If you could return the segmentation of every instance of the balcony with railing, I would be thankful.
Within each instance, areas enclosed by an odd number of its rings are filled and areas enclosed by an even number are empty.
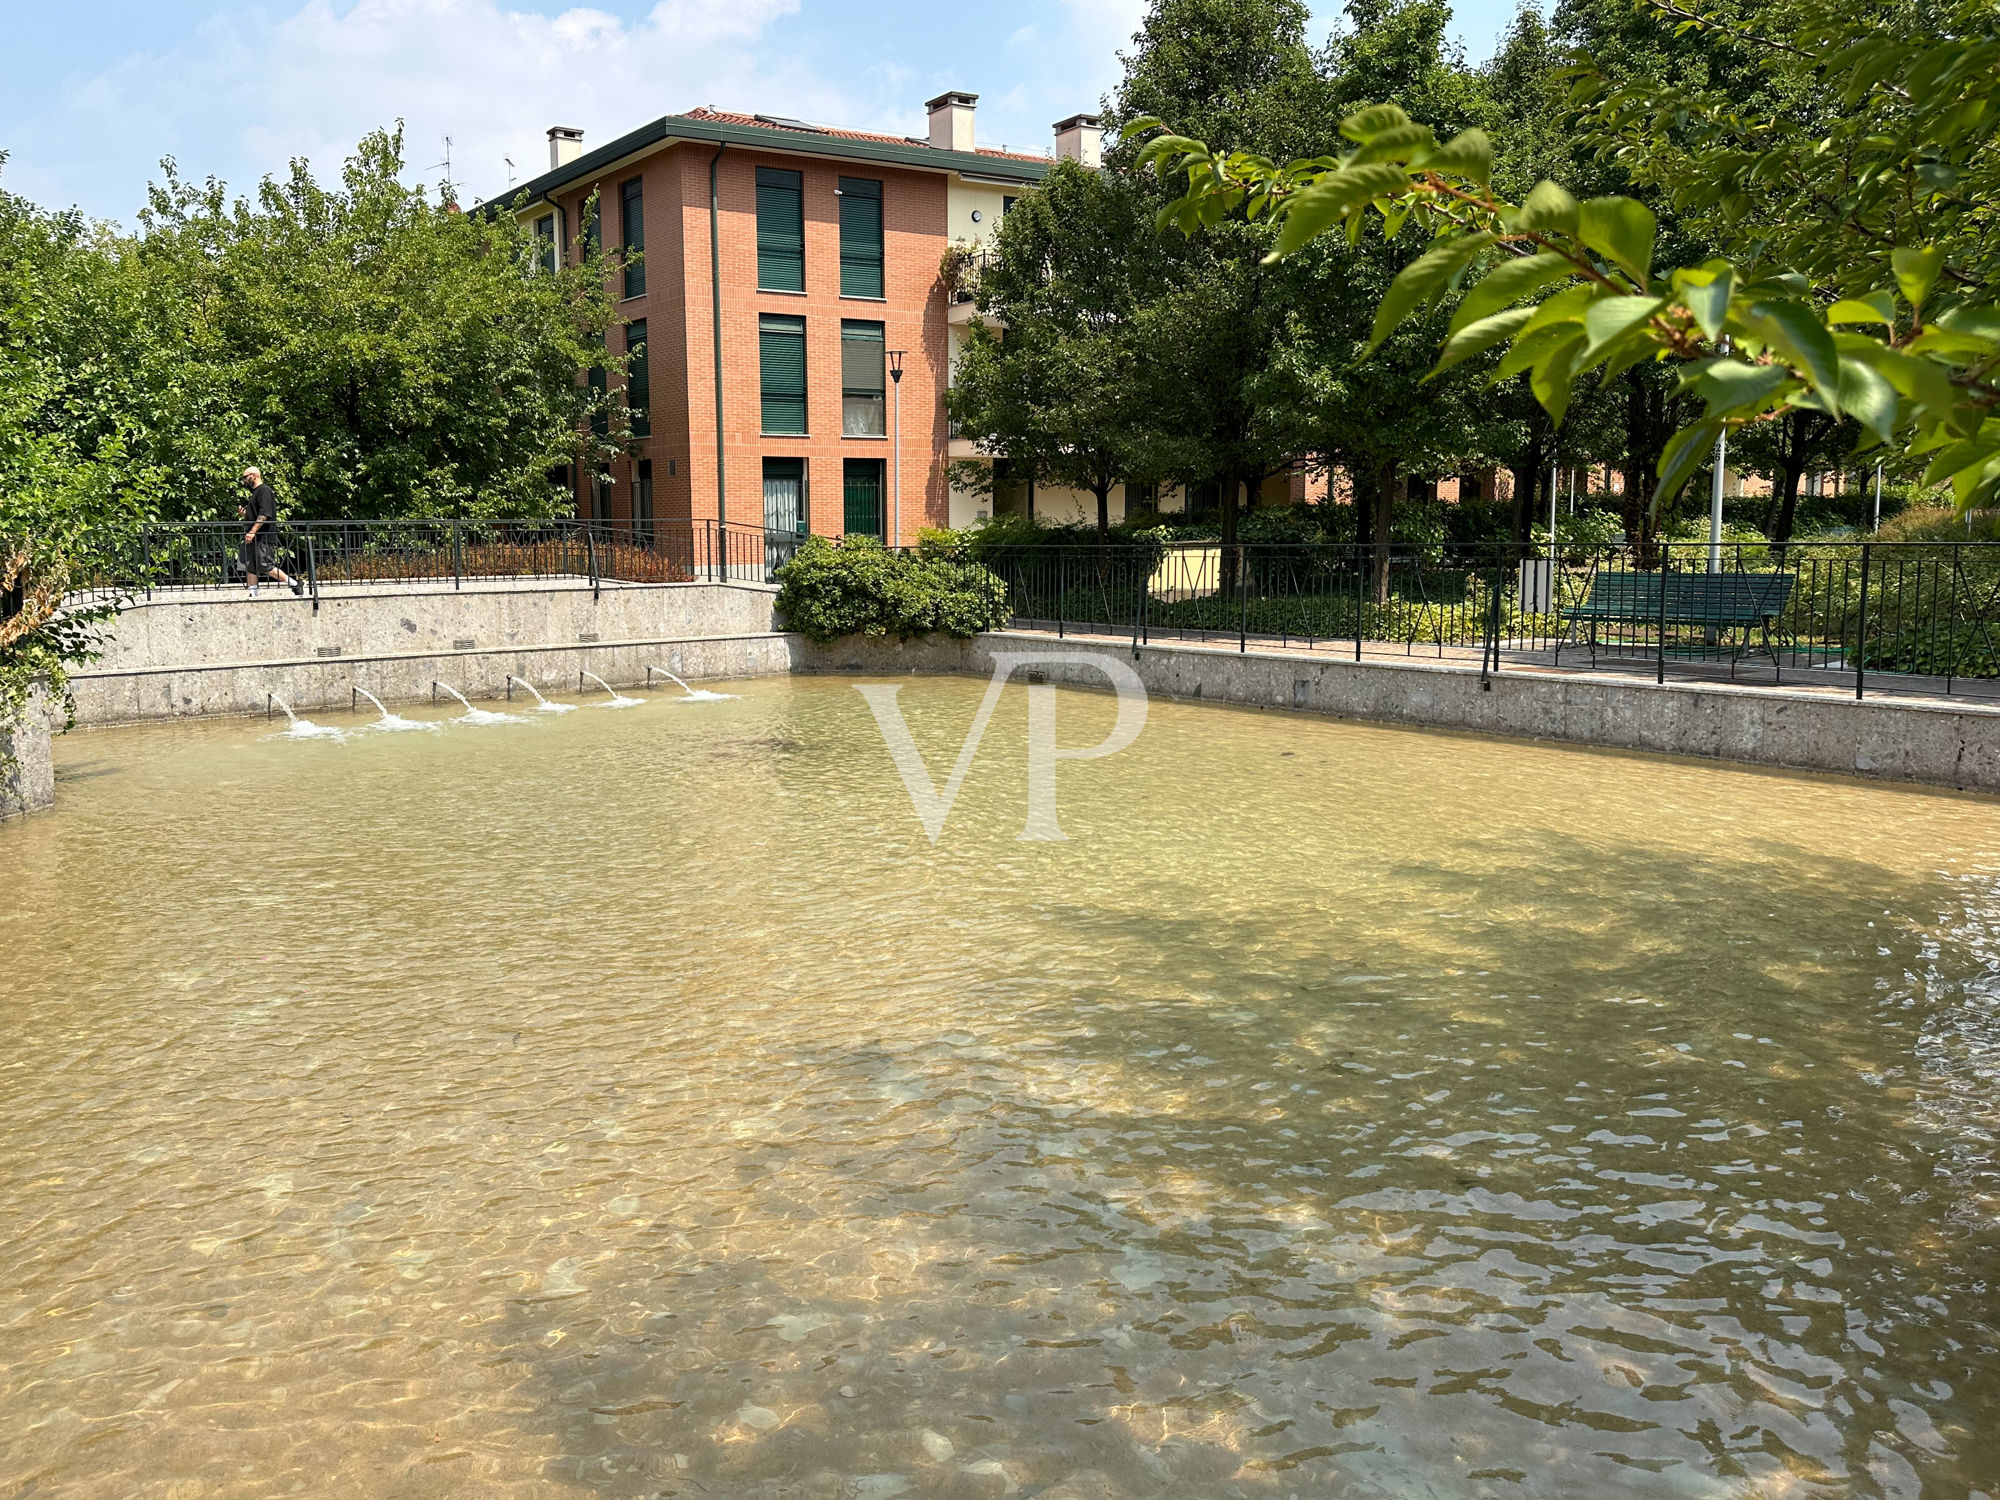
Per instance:
[[[1006,328],[1005,321],[992,312],[982,312],[977,305],[982,280],[991,260],[990,252],[982,247],[954,243],[948,248],[940,265],[940,277],[946,291],[947,322],[955,326],[965,326],[976,319],[993,328]]]

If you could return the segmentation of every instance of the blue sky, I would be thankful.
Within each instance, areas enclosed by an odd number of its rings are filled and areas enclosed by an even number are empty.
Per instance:
[[[449,134],[454,177],[467,197],[488,196],[525,177],[546,165],[545,128],[557,123],[584,127],[589,145],[666,113],[705,104],[905,134],[923,133],[923,101],[950,87],[979,93],[979,143],[1031,148],[1048,145],[1050,121],[1095,105],[1120,77],[1118,58],[1144,13],[1143,0],[1016,0],[1015,4],[870,0],[274,0],[250,6],[223,0],[0,0],[0,148],[9,154],[0,185],[49,205],[130,223],[161,156],[174,156],[187,177],[218,176],[243,190],[299,154],[330,170],[365,129],[404,119],[415,174],[436,181]],[[1515,0],[1459,0],[1456,33],[1474,60],[1488,56]],[[1333,28],[1342,0],[1315,6],[1315,41]]]

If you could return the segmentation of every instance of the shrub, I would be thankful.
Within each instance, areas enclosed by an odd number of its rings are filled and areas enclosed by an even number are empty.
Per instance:
[[[838,544],[822,537],[809,537],[775,573],[781,588],[776,602],[789,627],[822,644],[851,634],[912,638],[935,632],[964,638],[1003,625],[1008,617],[1004,585],[992,571],[978,564],[935,555],[890,553],[871,538],[847,538]]]

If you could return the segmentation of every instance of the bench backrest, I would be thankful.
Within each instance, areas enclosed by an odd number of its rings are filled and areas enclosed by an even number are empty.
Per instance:
[[[1794,579],[1790,573],[1668,573],[1601,570],[1593,576],[1583,612],[1601,617],[1642,621],[1662,619],[1674,624],[1719,624],[1750,623],[1782,614]],[[1660,594],[1664,576],[1665,598]]]

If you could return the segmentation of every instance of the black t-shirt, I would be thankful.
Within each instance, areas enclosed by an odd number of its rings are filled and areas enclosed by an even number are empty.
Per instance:
[[[249,524],[254,525],[261,521],[262,525],[258,530],[258,539],[262,540],[274,531],[277,517],[274,491],[267,482],[259,482],[250,493],[247,520]]]

